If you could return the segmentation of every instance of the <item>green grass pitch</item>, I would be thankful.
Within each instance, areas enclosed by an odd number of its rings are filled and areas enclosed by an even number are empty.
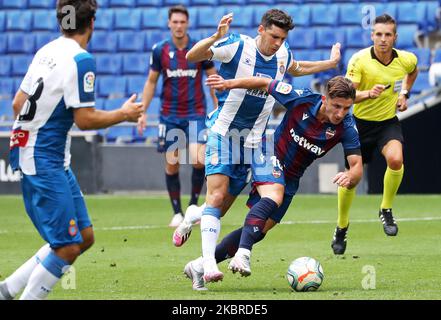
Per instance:
[[[337,257],[333,255],[330,244],[336,222],[337,196],[297,195],[282,224],[273,229],[262,242],[254,247],[252,258],[252,275],[246,279],[227,271],[227,262],[223,262],[219,267],[226,275],[221,283],[208,284],[209,292],[192,292],[190,281],[182,273],[184,265],[201,254],[200,233],[198,225],[188,242],[182,248],[175,248],[171,240],[173,229],[166,227],[171,217],[171,207],[167,197],[115,196],[87,196],[86,201],[95,229],[96,244],[75,262],[75,274],[56,286],[48,299],[210,299],[230,299],[234,300],[261,299],[296,300],[315,299],[441,299],[441,276],[440,267],[441,257],[440,235],[441,225],[441,199],[440,195],[428,196],[398,196],[395,202],[394,213],[399,226],[398,237],[388,237],[384,234],[377,214],[380,201],[380,196],[356,196],[352,209],[347,251],[344,256]],[[26,214],[20,197],[2,196],[0,200],[0,282],[32,255],[43,243]],[[290,261],[302,256],[311,256],[320,261],[324,269],[324,281],[318,292],[302,293],[292,292],[288,286],[285,274]],[[222,221],[221,238],[242,224],[247,210],[244,204],[246,198],[241,196]],[[363,283],[368,284],[376,289],[364,289]]]

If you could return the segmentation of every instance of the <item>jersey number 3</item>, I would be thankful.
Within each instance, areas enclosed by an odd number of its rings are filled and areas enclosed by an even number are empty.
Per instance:
[[[43,78],[39,78],[36,83],[35,83],[33,92],[29,97],[27,100],[22,112],[19,117],[19,121],[32,121],[34,118],[36,113],[37,105],[37,101],[40,97],[42,93],[44,86],[43,82]]]

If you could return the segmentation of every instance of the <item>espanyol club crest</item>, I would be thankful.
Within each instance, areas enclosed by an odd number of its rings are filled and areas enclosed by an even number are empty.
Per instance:
[[[329,127],[328,127],[325,133],[326,139],[330,139],[333,138],[335,134],[335,130],[333,130]]]
[[[69,226],[68,231],[69,235],[73,237],[77,234],[78,230],[77,225],[76,227],[76,223],[74,219],[71,219],[69,223]]]
[[[279,72],[282,74],[284,74],[286,70],[286,68],[283,63],[284,62],[282,62],[279,67]]]

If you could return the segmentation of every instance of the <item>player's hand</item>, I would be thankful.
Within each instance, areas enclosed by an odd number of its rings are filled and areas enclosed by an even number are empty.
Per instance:
[[[142,135],[144,130],[145,130],[147,123],[147,116],[144,112],[138,119],[137,126],[137,130],[139,135]]]
[[[330,59],[333,63],[335,68],[339,66],[338,65],[341,59],[341,54],[340,50],[341,44],[337,42],[333,45],[331,50]]]
[[[347,188],[351,186],[352,185],[351,178],[347,171],[343,172],[340,172],[334,177],[333,182],[334,183],[341,187],[345,187]]]
[[[377,84],[376,83],[369,91],[369,98],[373,99],[378,98],[385,89],[386,87],[385,85]]]
[[[220,21],[217,28],[217,32],[214,35],[217,40],[221,39],[222,38],[228,33],[229,27],[233,19],[233,13],[228,13],[228,14],[223,16]]]
[[[210,75],[206,80],[205,84],[209,86],[211,88],[219,91],[223,91],[227,89],[227,85],[226,80],[222,78],[223,77],[217,74],[213,74],[215,75]]]
[[[401,95],[398,96],[397,107],[398,111],[402,112],[406,110],[407,110],[408,106],[407,105],[407,100],[406,96],[405,96],[401,94]]]
[[[134,94],[122,105],[121,109],[125,116],[125,121],[133,122],[137,122],[139,117],[143,114],[144,110],[142,102],[135,102],[137,96],[138,95]]]

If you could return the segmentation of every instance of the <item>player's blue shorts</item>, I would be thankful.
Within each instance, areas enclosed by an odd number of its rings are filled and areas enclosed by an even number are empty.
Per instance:
[[[66,170],[61,169],[59,170],[50,170],[34,175],[27,175],[23,174],[21,183],[25,207],[28,214],[34,225],[44,240],[50,244],[51,248],[57,248],[73,244],[81,244],[83,240],[80,232],[86,228],[92,226],[85,203],[76,178],[70,169]]]
[[[170,119],[161,116],[158,127],[158,143],[157,148],[158,152],[173,152],[178,149],[184,149],[188,146],[186,145],[195,143],[200,144],[205,144],[207,140],[207,135],[206,130],[205,119],[203,118],[195,120],[188,120],[184,119],[180,120]]]

